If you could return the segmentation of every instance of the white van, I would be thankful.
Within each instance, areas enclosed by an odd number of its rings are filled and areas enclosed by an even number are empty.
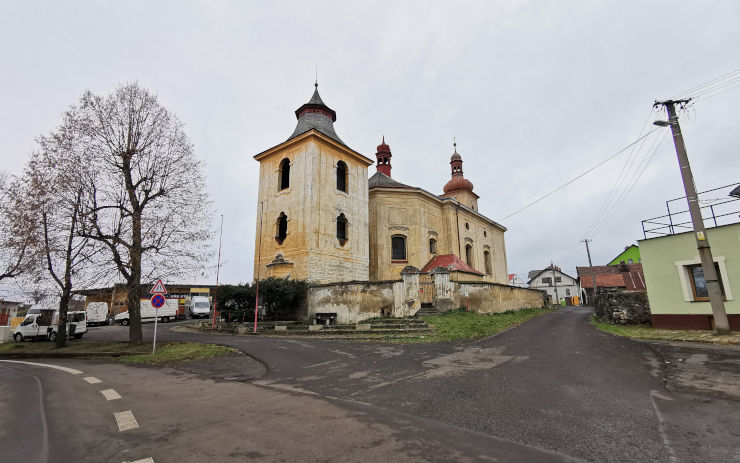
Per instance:
[[[109,311],[108,302],[90,302],[87,306],[85,311],[87,315],[87,324],[91,326],[107,324]]]
[[[58,311],[54,310],[43,310],[34,310],[34,313],[27,314],[25,319],[21,323],[13,332],[13,337],[17,342],[21,342],[27,339],[37,340],[38,339],[47,339],[54,342],[58,332]],[[79,339],[87,332],[86,313],[79,311],[71,311],[67,313],[68,325],[68,333],[73,332],[74,338]]]
[[[159,321],[166,323],[177,318],[179,298],[167,298],[164,306],[156,310],[156,316]],[[141,318],[143,322],[150,321],[154,321],[155,317],[155,309],[151,304],[150,299],[141,299],[140,304]],[[119,313],[115,316],[114,320],[124,326],[129,325],[129,311]]]
[[[191,317],[194,318],[203,317],[208,318],[210,314],[211,308],[210,302],[208,298],[204,296],[192,296],[190,300],[189,309]]]

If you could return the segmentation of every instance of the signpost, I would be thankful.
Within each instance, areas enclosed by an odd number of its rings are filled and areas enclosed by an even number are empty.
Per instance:
[[[152,295],[150,301],[155,310],[155,324],[153,340],[153,347],[152,354],[156,353],[155,352],[156,344],[156,340],[158,317],[158,309],[164,306],[166,302],[165,294],[167,293],[166,289],[161,279],[159,279],[154,286],[150,291]]]

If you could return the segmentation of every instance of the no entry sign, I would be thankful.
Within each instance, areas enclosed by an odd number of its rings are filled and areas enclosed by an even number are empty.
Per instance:
[[[164,306],[166,301],[165,297],[161,294],[156,294],[151,297],[151,305],[156,309],[160,308]]]

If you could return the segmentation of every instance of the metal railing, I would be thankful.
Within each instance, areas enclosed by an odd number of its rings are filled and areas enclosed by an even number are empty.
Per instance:
[[[697,194],[705,227],[710,228],[740,222],[740,199],[729,195],[730,191],[740,183],[736,183],[704,191]],[[666,201],[666,207],[668,214],[647,219],[641,221],[644,239],[663,236],[692,231],[693,227],[685,196]],[[678,201],[682,201],[685,208],[677,211],[678,204],[672,204]]]

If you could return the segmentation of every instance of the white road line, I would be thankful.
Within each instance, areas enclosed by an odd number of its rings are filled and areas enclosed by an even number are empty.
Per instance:
[[[0,360],[0,361],[4,362],[22,364],[37,366],[39,366],[56,369],[75,375],[84,373],[82,371],[57,365],[48,364],[42,363],[31,362],[10,360]]]
[[[120,399],[121,397],[115,390],[111,389],[107,389],[105,390],[101,390],[100,392],[108,401],[113,400]]]
[[[115,418],[120,432],[139,428],[138,422],[136,420],[131,410],[127,410],[129,411],[117,412],[114,413]]]
[[[102,381],[95,377],[86,377],[82,379],[90,384],[94,384],[101,383]]]
[[[664,400],[673,400],[661,394],[659,391],[651,390],[649,394],[650,400],[658,419],[658,430],[665,446],[669,453],[669,460],[676,463],[677,459],[675,452],[671,446],[671,444],[666,432],[666,425],[665,420],[657,405],[655,399],[656,397]]]
[[[154,462],[153,458],[149,457],[150,458],[142,459],[138,460],[129,462],[127,461],[122,462],[124,463],[154,463]]]

